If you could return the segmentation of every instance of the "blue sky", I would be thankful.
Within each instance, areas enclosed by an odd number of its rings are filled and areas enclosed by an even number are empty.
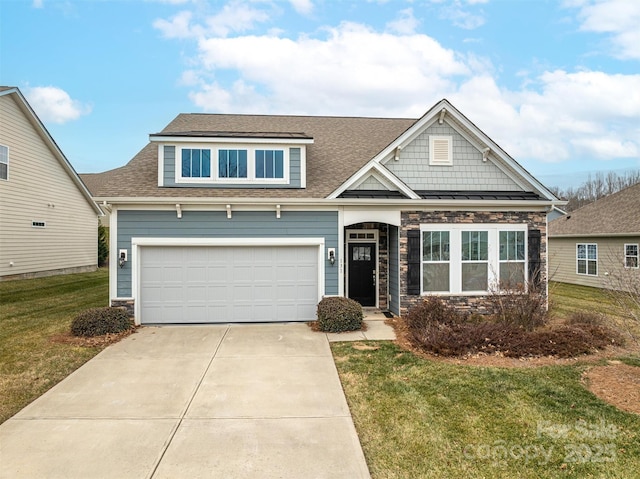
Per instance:
[[[202,112],[417,117],[445,97],[524,166],[550,186],[565,187],[585,178],[585,172],[640,169],[640,2],[636,0],[419,0],[408,1],[270,0],[239,1],[169,0],[125,1],[3,0],[0,4],[0,84],[19,87],[78,172],[99,172],[124,165],[147,143],[149,134],[158,132],[180,112]]]

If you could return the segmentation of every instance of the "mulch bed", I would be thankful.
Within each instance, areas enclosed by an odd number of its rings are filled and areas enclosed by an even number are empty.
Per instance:
[[[92,337],[81,337],[73,336],[70,332],[61,334],[54,335],[50,339],[52,342],[57,343],[68,344],[81,347],[104,347],[117,342],[130,335],[136,332],[136,328],[134,328],[118,333],[109,333],[104,335]]]

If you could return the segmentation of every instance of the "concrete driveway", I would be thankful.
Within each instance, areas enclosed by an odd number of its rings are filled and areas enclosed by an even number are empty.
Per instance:
[[[106,349],[55,387],[0,426],[0,478],[155,478],[368,478],[369,474],[331,354],[326,335],[312,332],[305,324],[284,324],[144,327],[137,333]]]

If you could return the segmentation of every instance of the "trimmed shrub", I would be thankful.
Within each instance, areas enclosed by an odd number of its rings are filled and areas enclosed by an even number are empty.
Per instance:
[[[104,307],[102,308],[93,308],[80,313],[76,316],[71,325],[71,332],[74,336],[91,337],[104,335],[110,333],[119,333],[127,330],[133,328],[133,324],[127,313],[124,309],[112,307]]]
[[[358,330],[362,328],[363,314],[362,306],[357,302],[351,299],[343,297],[326,297],[321,300],[317,308],[317,326],[320,331],[327,332],[341,332]]]

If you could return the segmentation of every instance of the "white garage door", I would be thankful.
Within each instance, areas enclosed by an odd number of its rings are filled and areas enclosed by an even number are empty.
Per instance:
[[[315,320],[318,297],[318,246],[144,246],[140,248],[140,286],[139,295],[141,323],[205,323],[228,322],[296,321]]]

